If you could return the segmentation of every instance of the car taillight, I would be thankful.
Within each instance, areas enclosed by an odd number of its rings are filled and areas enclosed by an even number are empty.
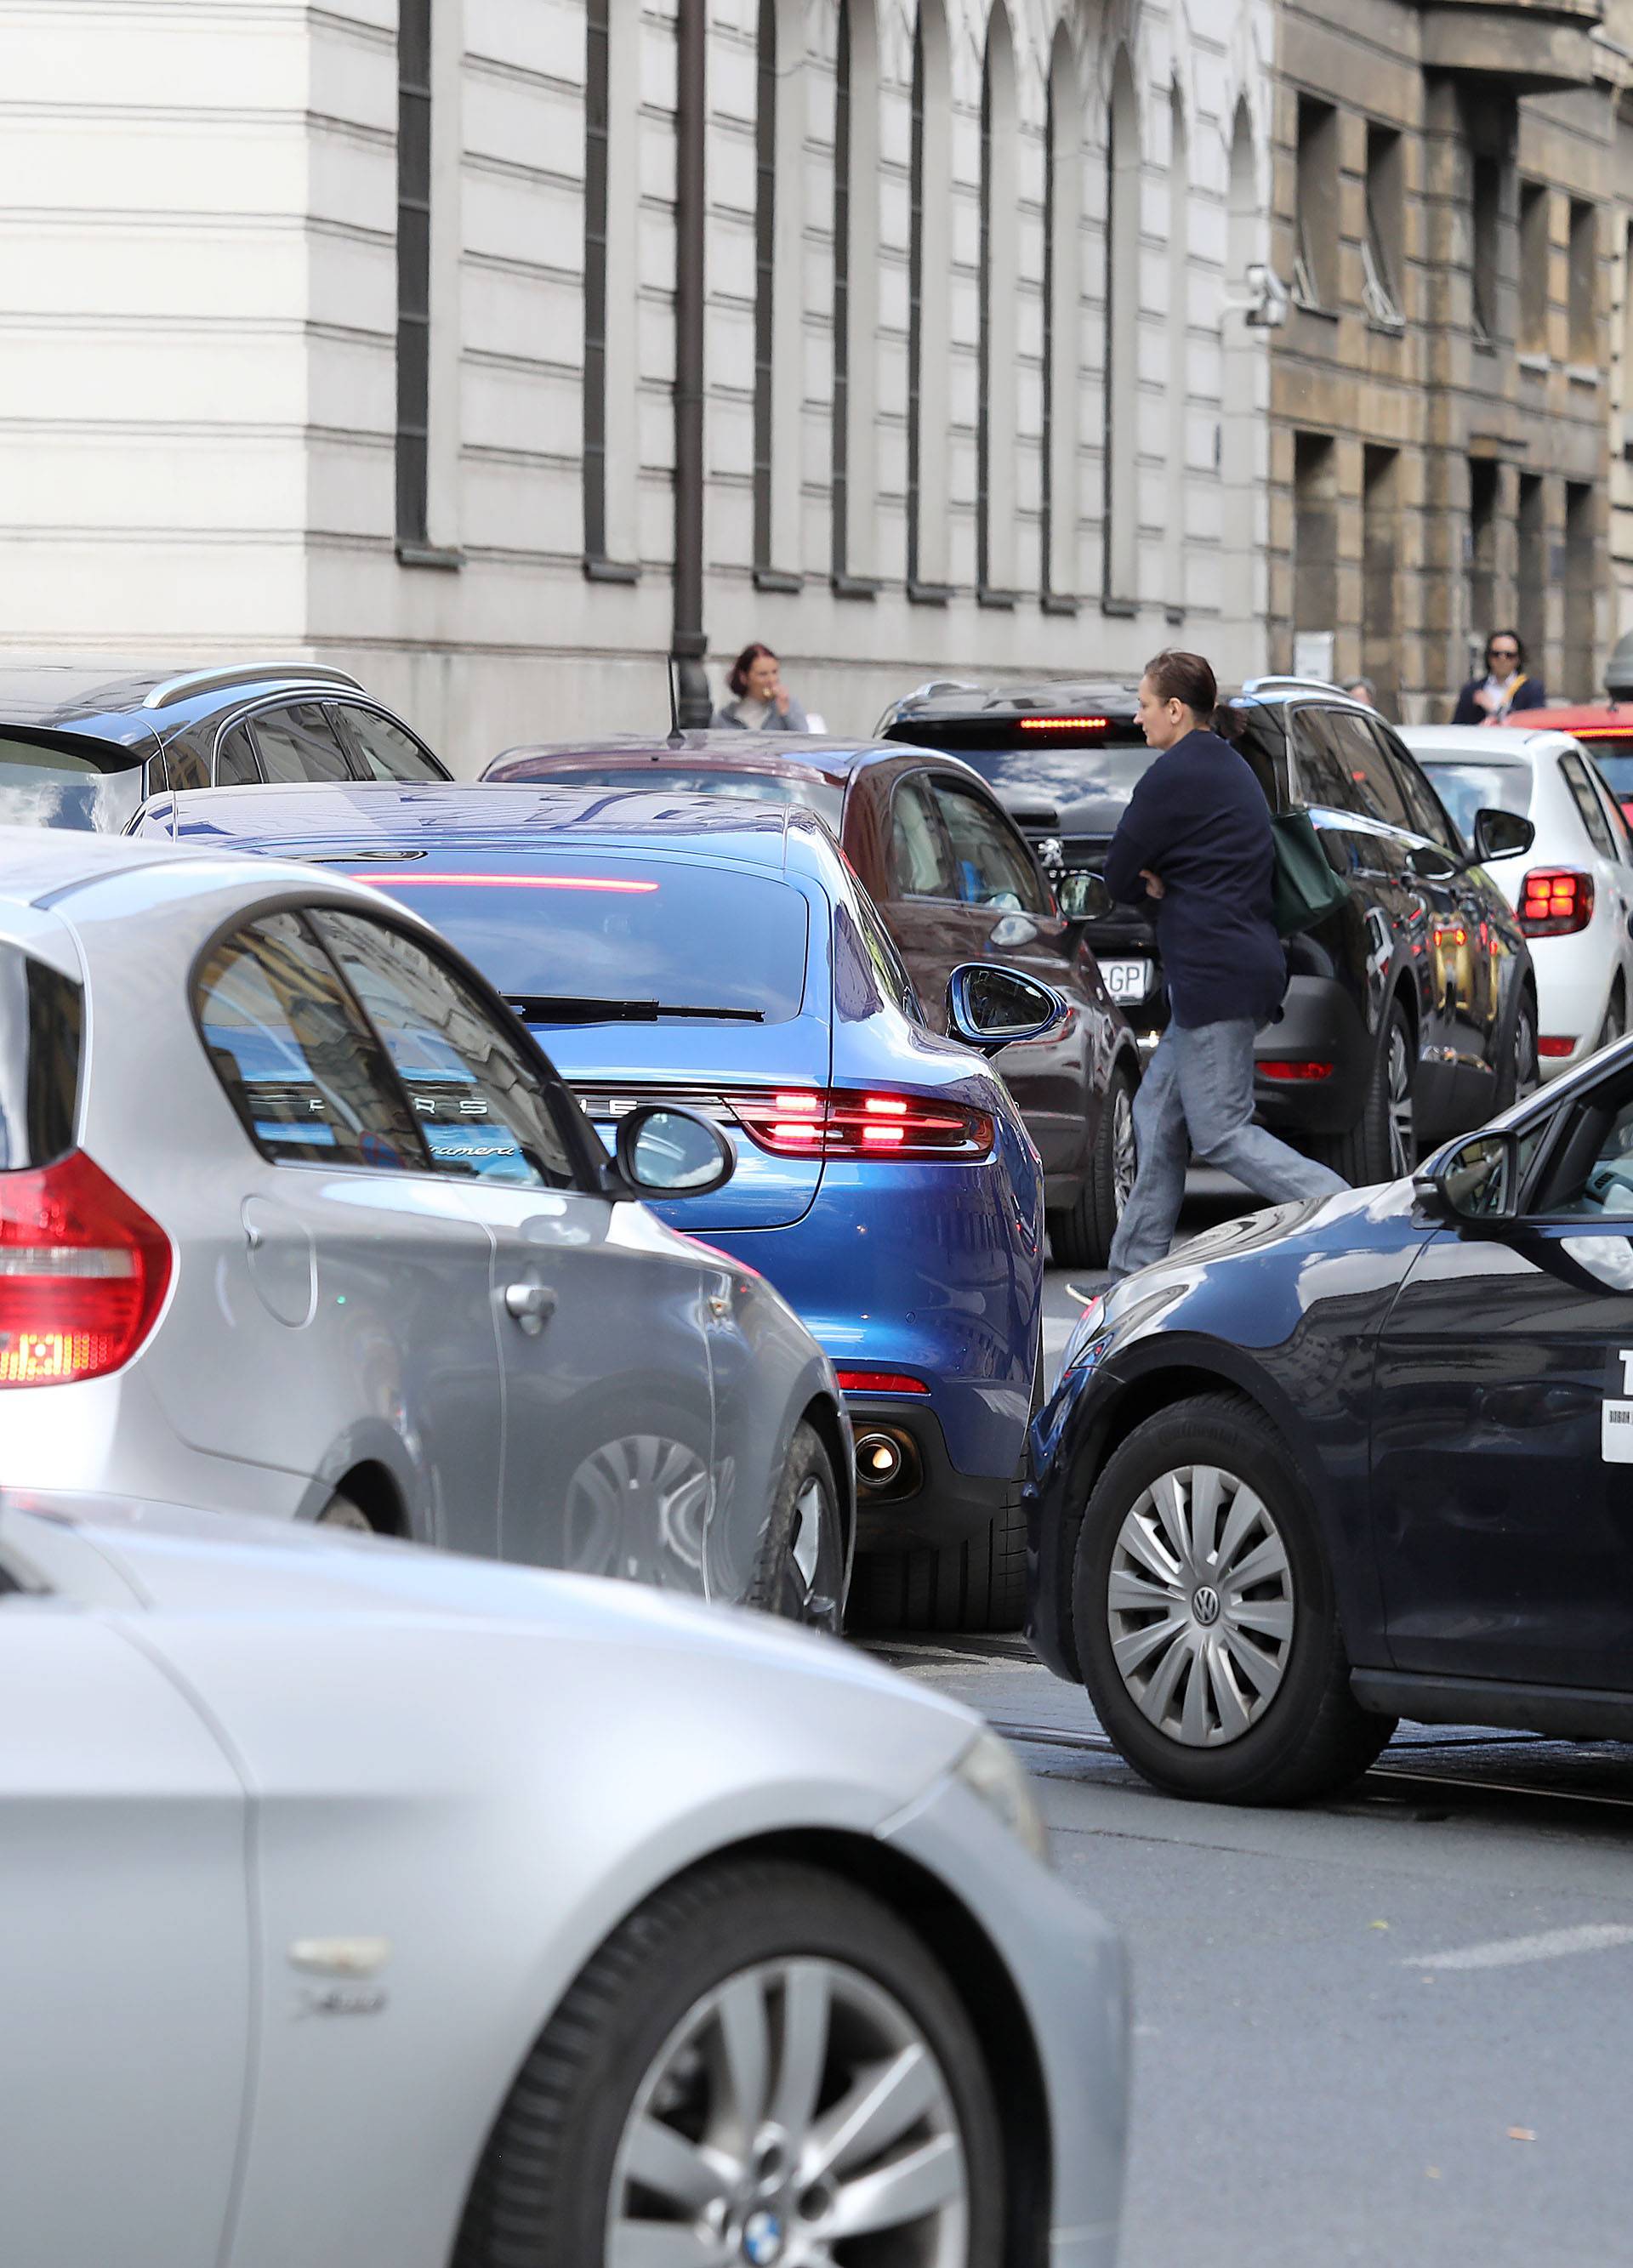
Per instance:
[[[171,1278],[174,1251],[166,1233],[83,1152],[76,1152],[44,1168],[0,1173],[0,1388],[80,1381],[117,1370],[137,1351],[153,1324]]]
[[[927,1395],[929,1388],[915,1375],[883,1370],[841,1368],[835,1373],[841,1391],[848,1393]]]
[[[1311,1059],[1276,1059],[1259,1061],[1254,1068],[1260,1076],[1277,1081],[1304,1081],[1323,1079],[1332,1077],[1334,1068],[1334,1062]]]
[[[1563,935],[1583,931],[1591,921],[1595,900],[1592,875],[1574,869],[1536,869],[1526,873],[1518,912],[1521,928],[1529,936]]]
[[[912,1160],[975,1160],[991,1153],[995,1130],[991,1115],[933,1097],[868,1091],[799,1089],[730,1097],[730,1105],[742,1127],[758,1147],[782,1156],[870,1157]]]

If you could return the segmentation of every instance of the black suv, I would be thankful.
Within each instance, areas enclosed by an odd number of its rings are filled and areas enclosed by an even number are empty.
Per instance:
[[[1410,1171],[1420,1146],[1477,1125],[1537,1080],[1535,984],[1527,947],[1511,908],[1476,861],[1521,853],[1531,840],[1527,822],[1482,811],[1472,854],[1419,767],[1382,718],[1330,687],[1301,680],[1252,680],[1230,703],[1235,739],[1276,812],[1308,808],[1334,870],[1350,884],[1349,904],[1312,932],[1289,941],[1289,985],[1279,1016],[1258,1039],[1255,1097],[1261,1119],[1360,1185]],[[953,751],[987,777],[1035,846],[1067,913],[1081,917],[1108,990],[1149,1045],[1167,1015],[1151,923],[1137,909],[1090,910],[1104,895],[1092,884],[1133,788],[1153,758],[1136,722],[1135,689],[1126,683],[1090,681],[988,688],[944,681],[930,684],[887,711],[880,736]]]
[[[0,664],[0,823],[49,825],[115,832],[128,829],[148,799],[165,792],[272,781],[370,779],[447,780],[447,768],[399,719],[372,700],[357,680],[338,669],[309,663],[251,662],[187,670],[131,665],[36,662]]]

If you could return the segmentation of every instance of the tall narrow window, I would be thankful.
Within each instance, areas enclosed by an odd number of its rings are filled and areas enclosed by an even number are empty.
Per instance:
[[[1489,458],[1470,458],[1467,466],[1469,483],[1469,527],[1467,578],[1470,635],[1477,652],[1496,622],[1499,465]]]
[[[1482,340],[1493,342],[1500,337],[1499,261],[1503,166],[1498,157],[1477,154],[1472,158],[1470,180],[1471,204],[1472,310],[1475,332]]]
[[[1570,208],[1569,264],[1569,325],[1570,360],[1577,364],[1597,369],[1600,359],[1598,328],[1598,209],[1590,202],[1572,200]]]
[[[1377,328],[1397,333],[1405,328],[1404,269],[1405,265],[1404,155],[1400,134],[1370,122],[1366,129],[1365,232],[1363,244],[1363,300],[1368,319]]]
[[[877,119],[877,31],[874,0],[840,0],[835,106],[833,200],[833,360],[831,564],[832,588],[843,598],[872,598],[878,587],[873,578],[875,503],[879,147]]]
[[[1016,340],[1016,111],[1014,59],[1004,0],[995,0],[989,21],[981,107],[977,439],[977,589],[987,604],[1011,601],[1015,483],[1016,391],[1014,382]]]
[[[1299,306],[1313,309],[1335,309],[1339,303],[1340,186],[1337,114],[1331,104],[1300,95],[1297,110],[1296,241],[1293,298]]]
[[[948,203],[948,127],[950,94],[948,40],[940,0],[920,0],[915,26],[911,101],[907,499],[907,575],[909,597],[937,604],[947,597],[946,446],[949,335],[948,270],[950,254]]]
[[[1597,563],[1595,490],[1589,483],[1567,482],[1565,490],[1563,698],[1575,701],[1589,701],[1596,692],[1594,664]]]
[[[772,564],[772,431],[777,163],[777,0],[759,0],[756,131],[755,274],[753,445],[753,548],[755,566],[765,569]]]
[[[1522,474],[1518,478],[1517,624],[1531,670],[1546,680],[1548,666],[1546,649],[1548,624],[1548,541],[1544,484],[1541,475]]]
[[[1192,362],[1189,343],[1189,151],[1180,89],[1171,90],[1168,239],[1170,346],[1167,357],[1168,416],[1165,514],[1169,541],[1165,578],[1170,621],[1182,619],[1186,608],[1186,468],[1188,433],[1188,382]]]
[[[431,0],[401,0],[398,45],[396,423],[395,426],[395,519],[398,542],[423,546],[427,542],[428,509],[431,145]]]
[[[1519,208],[1520,260],[1519,326],[1518,344],[1523,352],[1545,356],[1549,350],[1548,321],[1550,295],[1549,192],[1542,183],[1526,182],[1521,184]]]
[[[609,0],[587,0],[584,291],[583,460],[584,551],[587,560],[602,560],[606,555],[606,353],[609,148]]]
[[[1046,92],[1042,396],[1043,431],[1040,499],[1041,588],[1046,612],[1075,611],[1078,500],[1078,349],[1081,332],[1080,229],[1082,209],[1079,104],[1070,38],[1063,24],[1055,33]]]
[[[1363,452],[1363,601],[1361,662],[1363,673],[1371,680],[1379,705],[1388,716],[1399,715],[1400,694],[1396,604],[1400,527],[1399,453],[1393,449],[1368,446]]]
[[[1107,168],[1108,195],[1105,467],[1105,531],[1104,603],[1118,612],[1133,611],[1138,582],[1138,453],[1140,176],[1139,116],[1132,70],[1127,50],[1120,49],[1113,70]]]
[[[1325,639],[1325,674],[1331,674],[1338,613],[1338,561],[1337,532],[1339,497],[1335,446],[1330,435],[1301,431],[1295,434],[1295,493],[1293,627],[1297,639]]]

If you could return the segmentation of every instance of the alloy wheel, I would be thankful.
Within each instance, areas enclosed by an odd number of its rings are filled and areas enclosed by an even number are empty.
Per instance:
[[[838,1633],[841,1618],[841,1546],[836,1507],[829,1491],[816,1473],[809,1473],[796,1497],[780,1610],[791,1620]]]
[[[1112,1179],[1116,1215],[1120,1219],[1133,1189],[1137,1172],[1137,1162],[1132,1098],[1126,1086],[1119,1080],[1116,1085],[1112,1100]]]
[[[1416,1164],[1410,1050],[1407,1032],[1398,1018],[1392,1024],[1387,1042],[1386,1071],[1388,1132],[1392,1178],[1400,1178],[1411,1173]]]
[[[1216,1465],[1198,1465],[1165,1471],[1143,1491],[1124,1518],[1112,1557],[1106,1612],[1117,1668],[1131,1697],[1153,1727],[1186,1747],[1218,1747],[1242,1737],[1274,1702],[1289,1660],[1297,1616],[1289,1556],[1273,1515],[1260,1497],[1238,1477]]]
[[[700,1998],[669,2036],[643,2078],[626,2120],[615,2161],[604,2251],[607,2268],[811,2268],[852,2257],[909,2261],[917,2268],[964,2268],[968,2250],[968,2176],[960,2125],[948,2080],[923,2030],[896,1996],[847,1964],[824,1957],[767,1960],[743,1970]]]

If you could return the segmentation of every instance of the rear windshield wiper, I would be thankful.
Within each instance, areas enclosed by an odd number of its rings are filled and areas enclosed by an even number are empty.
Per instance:
[[[508,1005],[524,1020],[566,1023],[613,1021],[653,1022],[667,1017],[764,1022],[764,1012],[757,1008],[666,1003],[658,1000],[550,995],[506,996]]]

